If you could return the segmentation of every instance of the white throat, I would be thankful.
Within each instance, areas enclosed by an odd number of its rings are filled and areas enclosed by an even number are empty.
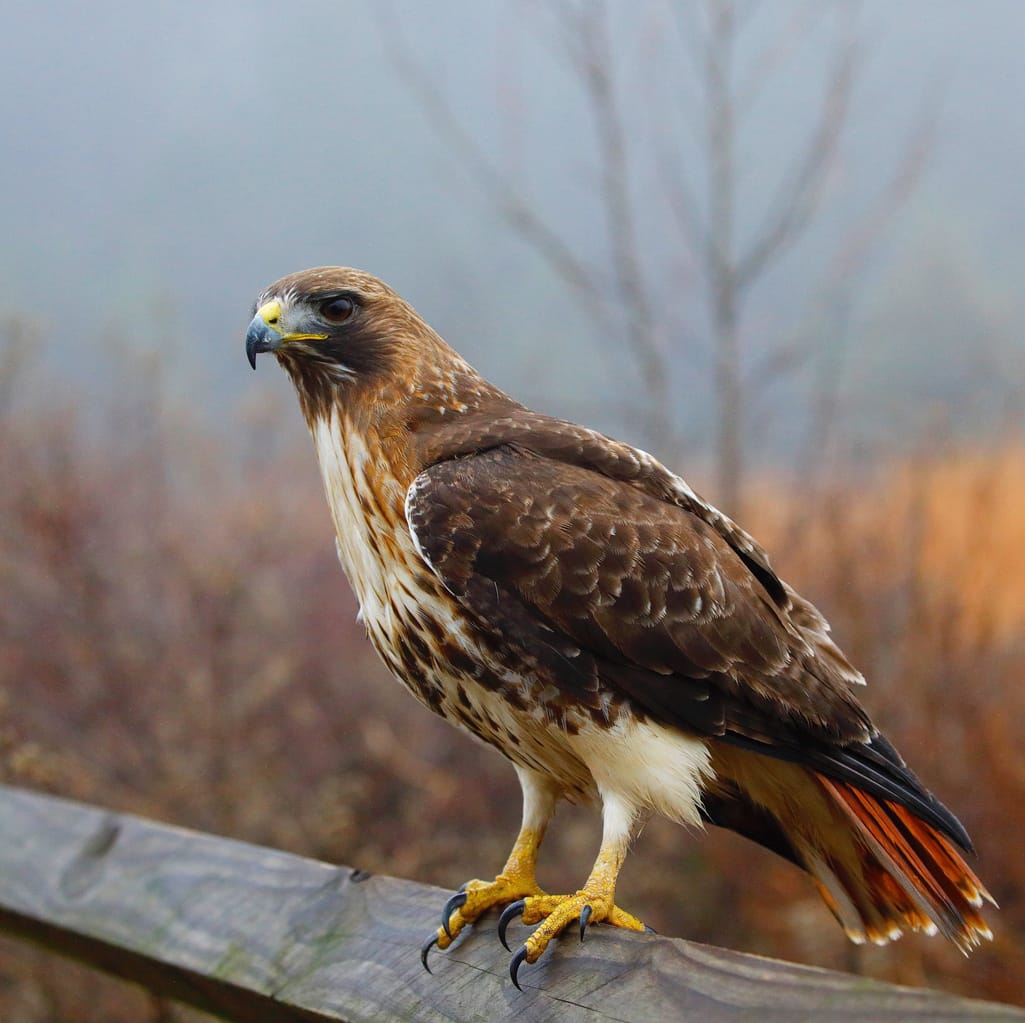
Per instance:
[[[390,473],[380,471],[380,452],[370,450],[359,432],[350,428],[342,416],[333,410],[328,417],[317,420],[311,427],[325,489],[335,528],[339,559],[361,606],[361,615],[368,624],[387,611],[390,579],[387,565],[394,565],[394,556],[405,554],[400,545],[411,546],[402,511],[405,494]]]

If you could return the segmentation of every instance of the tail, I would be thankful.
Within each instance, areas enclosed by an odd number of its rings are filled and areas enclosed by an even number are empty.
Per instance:
[[[848,820],[857,851],[858,870],[852,875],[844,857],[831,856],[828,849],[810,852],[806,866],[814,876],[822,896],[852,940],[884,943],[897,937],[906,929],[945,935],[966,953],[993,935],[978,910],[984,902],[996,903],[950,839],[897,803],[875,797],[853,785],[814,774],[817,781]]]
[[[943,934],[966,953],[992,935],[979,911],[984,901],[996,904],[958,849],[971,850],[967,835],[954,817],[923,788],[898,758],[885,784],[855,784],[798,763],[782,761],[742,749],[718,747],[712,757],[717,776],[716,790],[707,793],[704,815],[709,822],[733,829],[797,863],[812,875],[823,898],[852,941],[885,944],[909,930]],[[901,801],[888,797],[908,785]]]

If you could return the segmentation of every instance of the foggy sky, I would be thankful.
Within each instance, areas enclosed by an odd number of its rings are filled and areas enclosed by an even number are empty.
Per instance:
[[[564,414],[582,416],[624,434],[614,345],[595,350],[592,326],[535,254],[510,232],[429,124],[391,61],[387,19],[373,2],[129,4],[57,2],[8,10],[0,75],[3,314],[44,324],[53,359],[75,378],[91,379],[113,332],[156,347],[204,405],[278,386],[270,372],[249,375],[240,341],[255,293],[281,274],[323,262],[360,266],[385,278],[465,355],[518,396]],[[843,164],[833,186],[834,217],[856,216],[858,200],[878,186],[923,100],[938,93],[938,141],[926,175],[858,289],[846,373],[871,399],[881,379],[925,402],[949,403],[954,418],[977,416],[1002,388],[1021,389],[1025,266],[1025,61],[1025,6],[1016,0],[879,2],[864,3],[860,20],[865,56]],[[589,117],[544,15],[535,2],[394,3],[404,37],[471,133],[578,251],[602,258],[606,243],[592,188],[598,174]],[[815,108],[823,54],[802,51],[753,115],[747,140],[746,193],[751,220]],[[667,59],[664,4],[654,3],[626,24],[628,6],[613,4],[640,187],[649,168],[645,63]],[[836,227],[828,221],[765,282],[747,330],[786,320]],[[671,268],[678,241],[653,223],[649,258]],[[681,368],[681,404],[701,409],[700,380]],[[661,301],[687,303],[693,296],[667,272]],[[788,5],[763,3],[757,16],[768,31]],[[894,412],[890,393],[878,413]]]

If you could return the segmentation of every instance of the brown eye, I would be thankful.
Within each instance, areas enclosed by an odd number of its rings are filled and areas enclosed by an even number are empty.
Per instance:
[[[323,301],[319,307],[319,315],[327,322],[333,324],[341,324],[350,318],[355,310],[355,303],[353,299],[347,296],[339,296]]]

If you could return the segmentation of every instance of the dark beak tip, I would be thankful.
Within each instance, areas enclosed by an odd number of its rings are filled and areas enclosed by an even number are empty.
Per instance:
[[[266,349],[261,343],[261,338],[258,333],[251,329],[247,333],[245,347],[246,355],[249,363],[255,372],[256,366],[256,359],[259,352]]]
[[[274,352],[281,346],[282,340],[281,336],[278,332],[261,321],[258,316],[250,325],[246,335],[245,344],[246,356],[251,366],[255,371],[257,355],[266,352]]]

